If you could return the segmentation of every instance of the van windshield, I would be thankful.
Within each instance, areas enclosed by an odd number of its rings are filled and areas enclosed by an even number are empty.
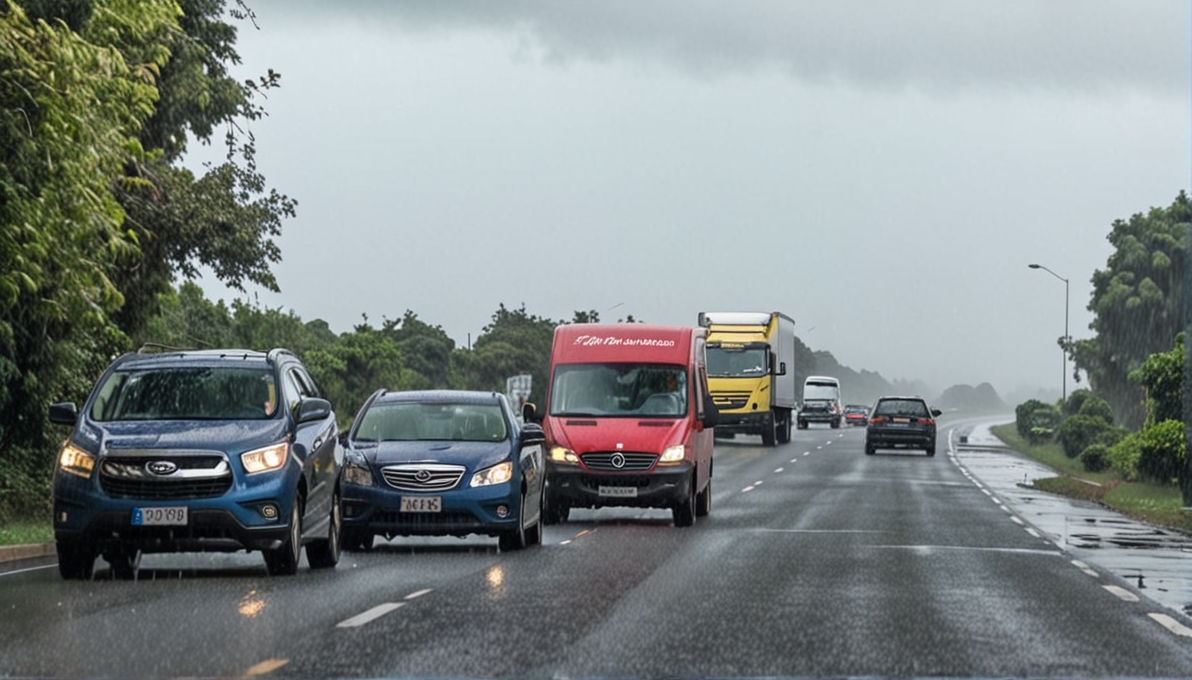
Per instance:
[[[839,399],[839,388],[835,385],[824,383],[810,383],[805,385],[804,390],[804,400],[828,400]]]
[[[676,418],[687,415],[687,370],[681,366],[659,364],[612,363],[560,365],[555,369],[550,398],[550,416],[582,416]]]
[[[706,354],[708,375],[712,377],[755,377],[765,375],[767,371],[767,351],[763,348],[737,348],[707,347]]]

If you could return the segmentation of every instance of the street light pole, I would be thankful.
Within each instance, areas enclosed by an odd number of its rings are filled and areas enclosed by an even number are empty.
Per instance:
[[[1065,315],[1064,338],[1065,345],[1062,347],[1063,355],[1063,363],[1062,402],[1066,402],[1067,351],[1067,347],[1066,343],[1070,342],[1068,331],[1069,315],[1069,280],[1057,274],[1045,266],[1038,264],[1029,264],[1028,267],[1034,269],[1041,269],[1046,271],[1065,284]]]

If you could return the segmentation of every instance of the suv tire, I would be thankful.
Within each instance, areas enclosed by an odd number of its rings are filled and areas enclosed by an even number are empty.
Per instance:
[[[271,576],[287,575],[293,575],[297,572],[301,553],[301,527],[302,513],[300,505],[300,496],[295,493],[295,501],[292,506],[289,531],[286,539],[281,546],[276,549],[263,551],[267,570]]]
[[[87,543],[77,540],[63,539],[59,538],[56,543],[59,571],[62,578],[72,580],[88,580],[92,577],[97,551]]]
[[[308,544],[306,548],[307,559],[312,569],[334,568],[339,561],[341,545],[342,519],[341,497],[338,490],[333,495],[329,521],[328,537]]]

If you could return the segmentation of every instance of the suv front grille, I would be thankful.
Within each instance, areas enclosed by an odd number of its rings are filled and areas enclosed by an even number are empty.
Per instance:
[[[633,452],[593,452],[581,455],[581,459],[588,468],[595,471],[620,472],[637,472],[649,470],[653,467],[658,458],[656,454]],[[620,460],[620,465],[616,464]]]
[[[418,463],[414,464],[403,464],[387,466],[381,469],[381,473],[387,484],[398,490],[418,492],[439,492],[453,489],[458,485],[467,469],[463,466],[439,464]]]
[[[99,466],[99,480],[103,491],[111,497],[151,500],[166,500],[212,498],[221,496],[232,487],[233,475],[225,457],[221,453],[205,452],[129,450],[125,451],[109,451]],[[174,470],[167,472],[151,472],[153,466],[165,468],[172,466]]]

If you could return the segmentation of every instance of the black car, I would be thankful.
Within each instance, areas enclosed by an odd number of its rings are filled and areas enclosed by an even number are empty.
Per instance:
[[[338,562],[341,524],[340,472],[343,453],[337,439],[336,415],[298,358],[285,349],[266,352],[242,350],[167,351],[129,353],[118,358],[104,373],[81,409],[71,402],[51,405],[50,421],[74,427],[59,454],[53,480],[53,518],[60,574],[67,579],[90,579],[96,557],[102,555],[118,578],[133,577],[141,552],[261,550],[269,574],[295,574],[304,545],[311,568],[331,568]]]
[[[375,536],[454,535],[478,534],[498,537],[501,550],[514,550],[541,543],[544,493],[545,434],[538,424],[519,422],[504,394],[449,390],[394,392],[381,390],[373,394],[362,407],[346,439],[344,502],[344,546],[352,551],[370,548]]]
[[[929,457],[935,455],[937,428],[935,418],[942,414],[940,410],[930,408],[923,398],[915,396],[889,396],[879,398],[870,412],[866,433],[865,453],[872,456],[880,448],[890,449],[897,448],[924,449]]]

